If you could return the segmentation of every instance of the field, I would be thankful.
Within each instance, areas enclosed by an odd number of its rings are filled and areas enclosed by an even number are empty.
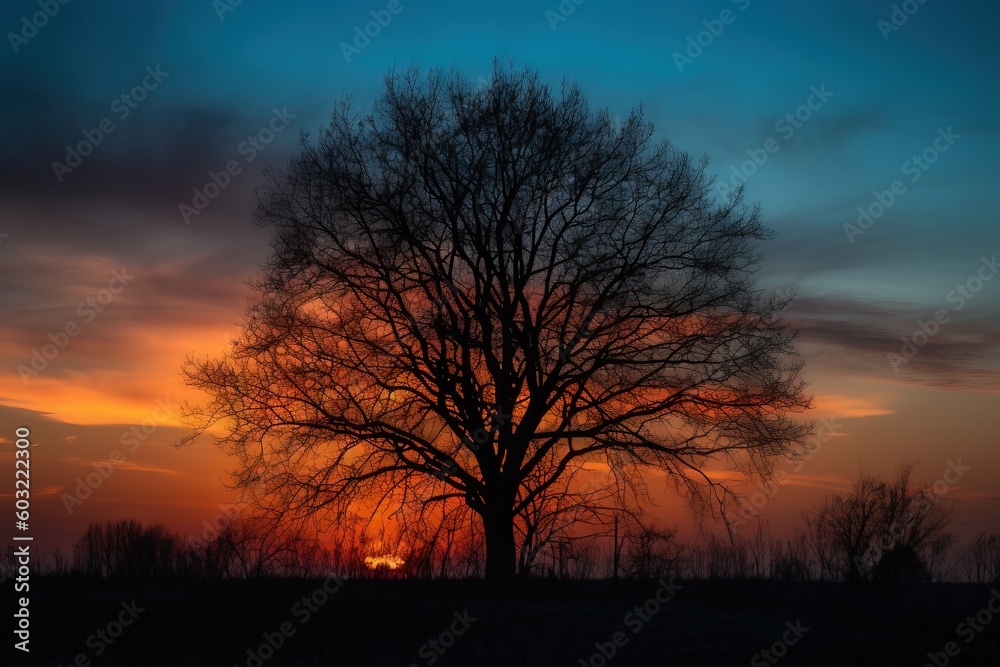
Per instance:
[[[996,589],[974,585],[932,584],[913,586],[875,599],[843,584],[756,581],[582,581],[530,580],[498,597],[477,581],[356,580],[352,581],[277,579],[202,582],[178,580],[127,583],[90,579],[40,577],[32,580],[30,657],[15,651],[15,664],[50,665],[181,666],[408,666],[413,665],[512,666],[755,665],[922,666],[936,653],[938,665],[1000,665],[1000,623],[991,623],[993,612],[980,613],[981,631],[960,623],[984,609]],[[945,654],[947,642],[955,642],[956,658]]]

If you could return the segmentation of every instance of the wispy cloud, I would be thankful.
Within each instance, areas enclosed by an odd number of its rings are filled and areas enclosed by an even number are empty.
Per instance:
[[[815,413],[821,415],[831,415],[844,418],[857,418],[888,415],[892,414],[896,411],[887,407],[878,405],[875,401],[857,397],[833,395],[819,395],[814,398]]]
[[[33,496],[55,495],[63,492],[66,487],[65,485],[58,485],[34,484],[31,490]],[[15,493],[0,493],[0,498],[6,499],[15,498]]]
[[[118,470],[125,470],[139,472],[147,472],[165,474],[176,474],[180,471],[173,469],[159,466],[151,464],[127,460],[110,463]],[[83,466],[90,467],[94,465],[108,465],[108,459],[100,460],[90,459],[82,457],[69,457],[61,459],[63,462]]]
[[[933,319],[937,308],[899,303],[876,304],[865,300],[834,296],[804,296],[794,301],[789,313],[790,324],[799,330],[801,344],[812,347],[816,361],[833,356],[843,370],[852,370],[860,375],[952,390],[1000,391],[1000,319],[987,302],[982,310],[952,313],[951,320],[945,324],[901,366],[894,370],[890,355],[902,355],[903,338],[912,338],[919,330],[919,322]]]

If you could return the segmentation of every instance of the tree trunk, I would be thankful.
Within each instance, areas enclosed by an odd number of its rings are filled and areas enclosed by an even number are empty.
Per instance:
[[[514,579],[516,572],[516,565],[517,559],[513,528],[513,513],[508,509],[499,509],[487,507],[487,511],[483,514],[486,548],[486,557],[485,574],[486,580],[494,584],[505,584]]]

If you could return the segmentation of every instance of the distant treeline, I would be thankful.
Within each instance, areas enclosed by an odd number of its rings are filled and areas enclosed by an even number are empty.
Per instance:
[[[521,576],[572,579],[681,577],[687,579],[770,579],[786,581],[843,581],[861,583],[945,581],[993,584],[1000,582],[1000,535],[983,533],[962,545],[948,532],[955,507],[931,491],[935,488],[910,483],[911,466],[903,466],[893,481],[862,474],[848,496],[833,495],[804,514],[802,526],[783,536],[773,537],[766,520],[744,515],[742,526],[726,538],[710,533],[697,542],[681,542],[675,529],[661,529],[628,514],[599,530],[581,535],[576,524],[553,521],[519,540]],[[244,511],[221,515],[198,537],[182,538],[161,525],[144,525],[134,518],[91,524],[73,547],[71,560],[58,551],[51,557],[34,561],[39,574],[134,578],[174,576],[211,579],[326,575],[332,571],[351,578],[479,578],[485,574],[485,551],[481,525],[458,514],[445,514],[437,521],[403,522],[403,529],[371,531],[371,522],[363,519],[321,533],[292,527],[280,517],[266,518]],[[9,547],[1,568],[8,577],[16,570],[13,547]]]
[[[58,549],[54,556],[38,560],[37,572],[44,575],[126,578],[180,577],[212,579],[275,576],[315,577],[334,571],[352,578],[455,578],[482,577],[484,570],[484,554],[473,544],[428,544],[390,559],[380,552],[378,541],[363,537],[331,544],[299,537],[274,538],[274,532],[256,534],[238,520],[229,521],[213,540],[193,545],[159,524],[144,525],[133,518],[92,524],[75,545],[70,562]],[[540,554],[528,576],[586,579],[618,577],[623,578],[650,578],[673,575],[688,579],[771,579],[785,581],[850,581],[854,571],[844,554],[829,550],[831,545],[817,545],[805,531],[796,531],[792,537],[773,538],[765,521],[759,521],[750,536],[735,535],[732,540],[712,534],[696,544],[677,541],[674,531],[648,527],[623,534],[616,545],[596,538],[566,538],[555,543]],[[953,545],[931,565],[916,557],[908,547],[896,546],[885,553],[863,579],[867,581],[948,581],[993,584],[1000,582],[1000,535],[983,533],[965,545]],[[8,576],[15,568],[10,550],[2,565]]]

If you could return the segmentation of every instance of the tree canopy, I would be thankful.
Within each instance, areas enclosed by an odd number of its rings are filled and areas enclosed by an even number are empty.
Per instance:
[[[717,202],[705,165],[659,139],[639,109],[619,124],[606,111],[592,112],[577,86],[550,89],[533,72],[497,64],[490,80],[479,87],[455,73],[391,72],[383,94],[367,112],[344,99],[314,142],[304,134],[300,153],[283,170],[271,172],[259,193],[258,222],[273,229],[273,253],[260,278],[240,336],[224,358],[188,363],[187,380],[211,395],[209,403],[188,413],[202,428],[218,423],[224,430],[218,442],[239,460],[234,482],[262,507],[291,514],[372,512],[381,507],[438,508],[483,526],[489,578],[503,580],[515,574],[518,542],[531,533],[533,517],[553,515],[539,506],[600,509],[609,499],[644,495],[643,471],[656,468],[702,509],[724,501],[731,491],[704,472],[715,459],[754,475],[769,475],[775,459],[810,431],[789,414],[809,407],[789,331],[781,317],[784,300],[764,293],[754,281],[759,242],[771,235],[739,191]],[[574,476],[597,467],[610,472],[611,485],[599,491],[570,483]]]

